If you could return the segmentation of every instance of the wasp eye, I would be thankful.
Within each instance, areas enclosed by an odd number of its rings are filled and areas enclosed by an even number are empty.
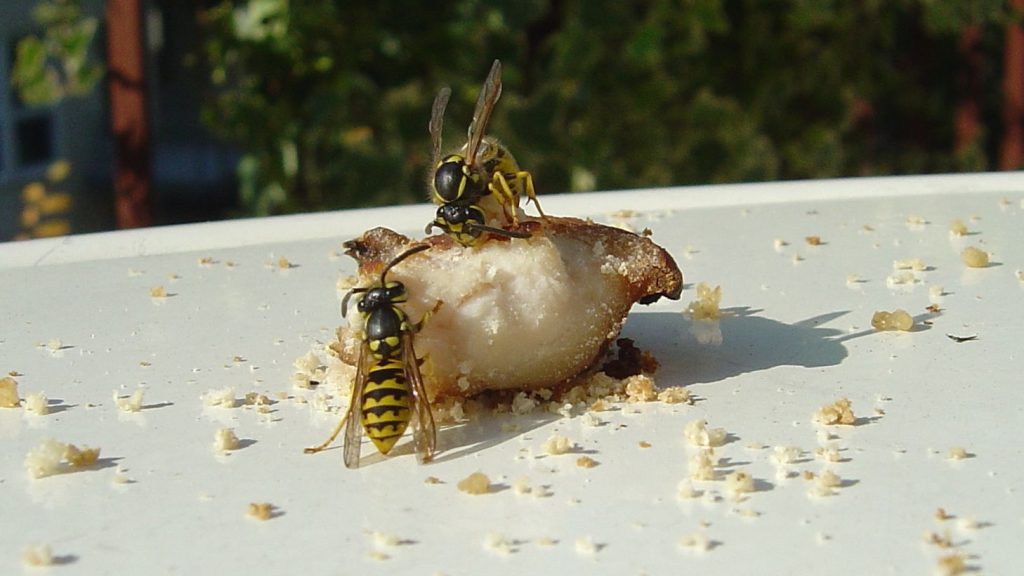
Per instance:
[[[435,172],[434,177],[434,188],[438,196],[445,202],[450,202],[458,199],[461,195],[463,178],[464,178],[463,171],[464,161],[460,158],[447,160],[440,165]]]

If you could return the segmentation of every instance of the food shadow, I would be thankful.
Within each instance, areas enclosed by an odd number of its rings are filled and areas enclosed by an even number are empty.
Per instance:
[[[819,368],[838,365],[849,355],[843,341],[849,340],[847,332],[821,326],[848,313],[844,311],[825,313],[791,324],[758,315],[761,310],[744,307],[723,309],[720,320],[694,320],[678,312],[641,312],[631,314],[622,333],[623,337],[634,339],[638,348],[651,352],[661,365],[659,375],[667,376],[662,384],[682,385],[716,382],[743,374],[784,366]]]

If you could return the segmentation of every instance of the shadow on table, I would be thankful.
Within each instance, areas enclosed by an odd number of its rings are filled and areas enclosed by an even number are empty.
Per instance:
[[[854,336],[842,330],[821,326],[849,313],[845,311],[825,313],[791,324],[759,316],[761,310],[740,307],[723,309],[721,320],[695,321],[682,314],[670,312],[637,313],[630,316],[622,335],[635,340],[639,348],[651,351],[661,364],[660,374],[668,375],[672,385],[715,382],[745,373],[761,371],[780,366],[794,366],[808,368],[821,368],[840,364],[849,354],[843,343]]]

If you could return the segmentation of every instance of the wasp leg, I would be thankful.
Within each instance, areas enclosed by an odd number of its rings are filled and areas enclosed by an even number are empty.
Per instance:
[[[513,225],[517,226],[519,225],[517,212],[518,200],[517,192],[513,191],[504,175],[500,172],[495,172],[492,178],[492,181],[488,187],[490,191],[494,194],[501,205],[506,218],[511,221]]]
[[[516,179],[522,182],[528,197],[528,202],[531,200],[537,209],[539,214],[542,218],[546,218],[546,216],[541,208],[537,198],[531,173],[527,171],[520,171],[515,174]]]
[[[432,315],[438,311],[441,307],[444,301],[438,300],[435,304],[432,309],[424,313],[423,317],[416,323],[410,325],[410,330],[412,333],[416,333],[420,331]]]
[[[347,413],[340,421],[327,440],[317,446],[303,449],[305,454],[313,454],[322,451],[332,444],[345,426],[347,420],[350,415]]]

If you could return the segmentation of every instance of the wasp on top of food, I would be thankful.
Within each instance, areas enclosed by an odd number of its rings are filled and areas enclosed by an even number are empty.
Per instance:
[[[366,287],[354,288],[344,296],[341,307],[342,318],[347,315],[350,296],[357,294],[356,308],[363,320],[356,375],[347,412],[328,439],[318,446],[306,449],[306,453],[316,453],[328,447],[344,427],[344,464],[351,469],[359,466],[363,430],[381,453],[387,455],[402,436],[411,422],[413,426],[413,441],[420,460],[426,462],[432,459],[436,445],[436,427],[419,368],[421,360],[417,358],[412,339],[440,304],[435,304],[434,310],[425,312],[419,322],[413,323],[399,305],[407,301],[407,292],[403,282],[387,280],[389,271],[408,257],[430,248],[430,244],[419,244],[400,253],[383,267],[379,280]]]
[[[536,198],[532,175],[520,167],[508,149],[486,133],[491,114],[501,94],[501,63],[496,59],[481,90],[469,128],[467,141],[457,152],[441,157],[441,141],[444,112],[451,94],[449,87],[442,88],[434,100],[429,128],[432,141],[432,172],[430,182],[432,200],[439,205],[434,220],[425,227],[428,234],[435,226],[464,246],[475,246],[482,242],[487,234],[509,238],[527,238],[530,233],[505,227],[519,228],[519,199],[524,193],[537,208],[540,216],[545,217]]]

